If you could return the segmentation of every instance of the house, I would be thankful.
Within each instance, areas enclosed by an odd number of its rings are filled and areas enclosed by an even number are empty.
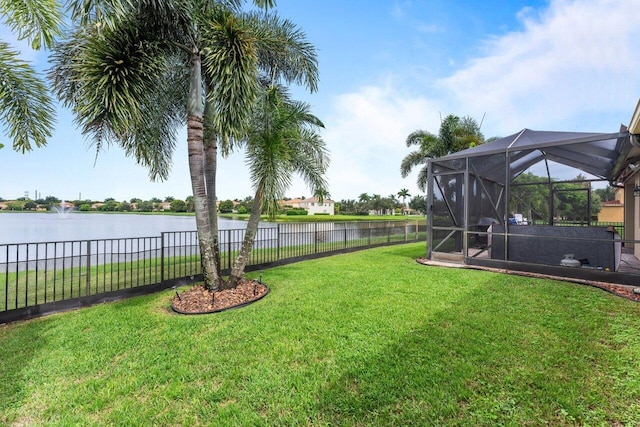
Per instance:
[[[624,204],[625,240],[637,241],[626,245],[629,249],[635,253],[636,257],[640,257],[640,239],[640,221],[639,217],[640,211],[640,101],[639,99],[631,119],[628,129],[630,136],[630,148],[627,152],[624,161],[625,168],[620,171],[618,179],[624,186]]]
[[[156,210],[161,211],[170,211],[171,209],[171,204],[172,203],[164,201],[166,202],[161,202],[157,204]]]
[[[296,209],[303,209],[307,211],[309,215],[323,214],[334,215],[335,213],[335,202],[329,199],[325,199],[321,202],[315,197],[310,198],[299,198],[279,201],[280,206],[289,206]]]
[[[602,202],[600,211],[598,214],[598,222],[611,222],[620,223],[624,222],[624,188],[616,188],[614,191],[614,200]]]

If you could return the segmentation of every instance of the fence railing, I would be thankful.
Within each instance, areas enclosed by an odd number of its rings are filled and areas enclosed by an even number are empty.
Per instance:
[[[7,244],[0,244],[0,323],[33,317],[43,314],[162,289],[184,282],[191,282],[201,279],[200,250],[196,231],[164,232],[160,236],[127,238]],[[320,255],[388,244],[416,241],[425,238],[425,224],[414,221],[384,221],[327,223],[285,223],[259,229],[247,267],[250,270]],[[227,274],[244,239],[245,229],[220,230],[219,238],[222,267]]]

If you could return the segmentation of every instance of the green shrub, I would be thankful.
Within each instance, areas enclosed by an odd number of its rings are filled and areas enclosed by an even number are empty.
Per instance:
[[[285,212],[285,214],[289,216],[302,215],[308,215],[308,211],[304,209],[290,209]]]

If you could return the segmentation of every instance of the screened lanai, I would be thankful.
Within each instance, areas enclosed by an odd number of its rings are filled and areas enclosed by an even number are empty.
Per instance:
[[[625,186],[620,177],[634,170],[640,156],[628,129],[623,125],[618,133],[553,132],[525,129],[512,135],[472,148],[429,161],[428,172],[427,259],[534,272],[636,285],[640,279],[640,263],[634,254],[634,242],[638,249],[636,255],[640,254],[640,243],[630,230],[637,230],[637,212],[629,214],[625,205],[625,219],[620,223],[604,224],[597,222],[597,204],[594,190],[608,185]]]

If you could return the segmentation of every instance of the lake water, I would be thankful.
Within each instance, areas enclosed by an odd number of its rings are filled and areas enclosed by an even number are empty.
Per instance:
[[[161,232],[180,231],[196,231],[195,216],[153,215],[121,214],[100,214],[96,213],[86,214],[73,212],[64,214],[52,213],[12,213],[0,213],[0,244],[57,241],[84,240],[159,236]],[[247,223],[244,221],[221,218],[219,224],[220,229],[245,229]],[[261,223],[261,227],[274,225],[269,223]]]

